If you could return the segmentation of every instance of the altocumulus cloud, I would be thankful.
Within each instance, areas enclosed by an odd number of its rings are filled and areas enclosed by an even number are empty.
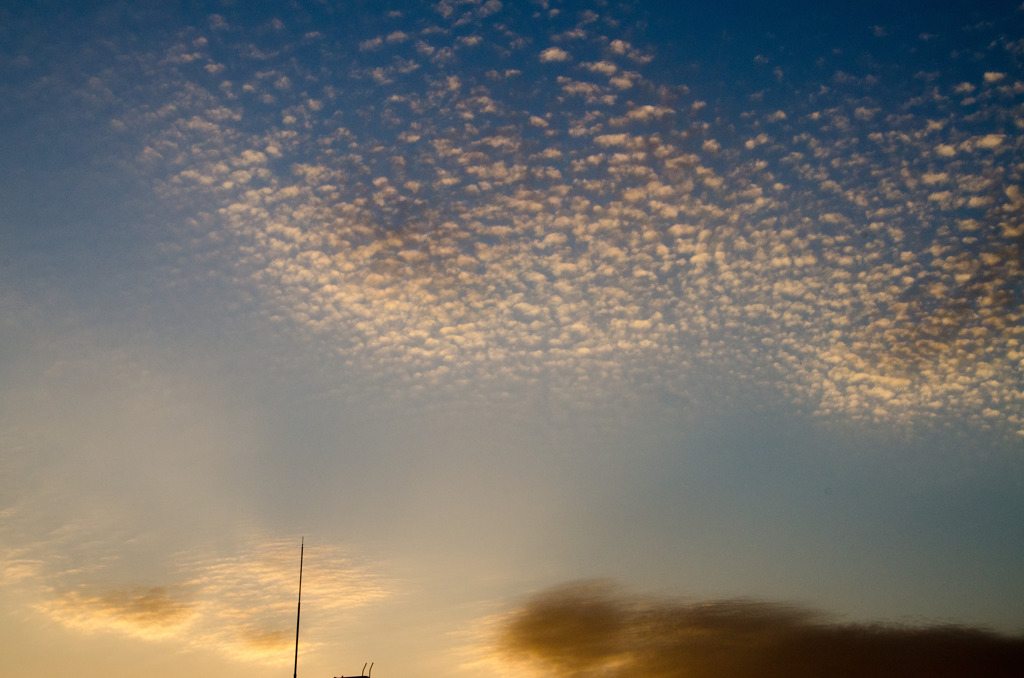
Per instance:
[[[650,678],[734,678],[757,676],[762,678],[927,676],[934,678],[977,676],[995,677],[1024,675],[1024,638],[1000,636],[981,629],[947,625],[914,627],[886,625],[836,624],[809,610],[780,604],[742,600],[715,601],[687,604],[619,595],[604,583],[584,582],[565,586],[539,594],[508,618],[500,636],[501,651],[511,658],[534,663],[555,673],[580,678],[640,675]]]
[[[160,107],[124,91],[114,123],[142,149],[135,168],[170,211],[187,205],[186,228],[169,236],[168,284],[224,278],[256,317],[326,349],[358,401],[423,396],[526,402],[539,393],[551,403],[620,403],[623,396],[674,403],[703,400],[705,374],[743,380],[743,393],[762,388],[821,418],[920,425],[955,417],[976,427],[1024,437],[1021,389],[1023,320],[1020,309],[1021,151],[1008,114],[1024,91],[997,78],[1008,52],[993,34],[988,65],[974,65],[960,78],[922,84],[916,66],[851,74],[827,58],[806,90],[778,80],[770,90],[726,97],[749,108],[736,118],[696,79],[624,39],[616,12],[520,16],[494,2],[467,13],[442,2],[426,26],[389,16],[353,44],[316,34],[324,62],[314,69],[295,56],[295,35],[276,31],[261,35],[259,57],[251,50],[255,36],[241,24],[212,33],[198,27],[137,53]],[[201,62],[231,75],[213,79]],[[526,79],[535,94],[520,96]]]

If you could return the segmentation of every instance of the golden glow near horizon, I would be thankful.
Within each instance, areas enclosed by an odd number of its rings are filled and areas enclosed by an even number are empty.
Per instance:
[[[112,579],[108,571],[120,569],[115,554],[110,553],[110,562],[63,570],[53,567],[52,554],[37,553],[38,558],[15,561],[5,570],[5,579],[12,584],[22,583],[36,590],[35,610],[66,628],[91,634],[116,634],[148,641],[171,641],[177,646],[215,650],[233,658],[263,664],[284,664],[295,641],[295,601],[285,595],[297,589],[298,567],[291,542],[256,543],[244,554],[216,559],[191,562],[189,555],[172,556],[174,581],[158,585],[131,585],[113,589],[96,583]],[[336,625],[339,619],[389,595],[388,581],[349,562],[334,546],[315,547],[303,577],[303,597],[308,610],[322,627],[307,629],[302,648],[311,652],[324,642],[326,628]]]

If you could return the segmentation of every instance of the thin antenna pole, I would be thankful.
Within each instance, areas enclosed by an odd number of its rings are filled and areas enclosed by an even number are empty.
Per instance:
[[[296,630],[296,636],[295,653],[293,678],[297,678],[297,661],[298,653],[299,631],[299,626],[301,611],[301,600],[302,574],[304,551],[304,536],[300,546],[300,570],[299,587],[297,613]]]

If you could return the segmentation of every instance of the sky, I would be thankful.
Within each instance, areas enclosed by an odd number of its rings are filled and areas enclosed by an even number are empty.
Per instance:
[[[527,676],[885,676],[933,661],[934,675],[1021,675],[1024,646],[1024,5],[1013,2],[677,3],[546,0],[69,2],[4,2],[0,15],[0,629],[4,669],[21,675],[274,677],[293,669],[300,554],[304,565],[298,675],[357,676],[368,661],[379,678]]]

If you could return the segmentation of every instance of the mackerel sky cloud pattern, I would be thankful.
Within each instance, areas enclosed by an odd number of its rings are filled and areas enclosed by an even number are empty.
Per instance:
[[[458,391],[467,383],[501,392],[544,387],[585,400],[633,389],[686,394],[696,371],[738,373],[753,386],[773,384],[806,411],[852,419],[913,422],[950,414],[1022,436],[1021,209],[1020,103],[1024,87],[1011,73],[965,68],[963,81],[887,63],[847,73],[821,55],[820,83],[792,85],[771,54],[755,55],[763,87],[736,93],[730,114],[697,97],[683,78],[655,69],[656,56],[619,37],[615,20],[531,8],[530,21],[549,22],[550,45],[518,32],[498,3],[439,6],[436,15],[411,19],[396,11],[354,50],[324,34],[266,22],[257,41],[222,15],[180,33],[147,59],[147,77],[163,98],[142,107],[125,106],[111,122],[143,144],[137,160],[166,202],[192,206],[196,254],[231,263],[239,286],[254,286],[262,314],[294,325],[337,351],[338,359],[393,379],[388,387],[412,393]],[[987,47],[996,58],[1013,59],[1017,46],[996,41]]]

